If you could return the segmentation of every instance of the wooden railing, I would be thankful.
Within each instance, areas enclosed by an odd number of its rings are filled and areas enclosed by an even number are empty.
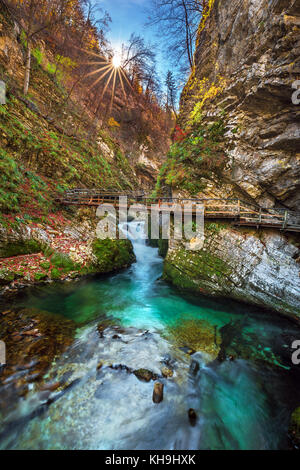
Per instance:
[[[76,189],[65,192],[64,195],[57,198],[60,203],[66,205],[77,205],[98,206],[102,204],[112,204],[117,208],[127,208],[135,204],[143,204],[148,211],[156,204],[161,212],[167,212],[176,205],[181,210],[187,211],[187,203],[191,206],[190,210],[194,213],[196,204],[204,204],[204,214],[206,219],[231,219],[234,225],[275,228],[287,231],[300,231],[300,213],[283,209],[263,208],[251,203],[246,202],[239,199],[212,199],[204,198],[200,199],[174,198],[167,197],[153,198],[142,191],[138,192],[119,193],[99,190]],[[127,201],[126,206],[120,204],[120,196],[127,196]]]

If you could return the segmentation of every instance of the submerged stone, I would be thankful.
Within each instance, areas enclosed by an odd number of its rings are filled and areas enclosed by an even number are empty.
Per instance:
[[[17,388],[21,388],[24,383],[39,380],[41,379],[55,358],[63,352],[73,341],[76,327],[74,322],[63,317],[57,314],[52,314],[35,309],[26,308],[13,312],[13,311],[4,316],[0,316],[0,340],[4,341],[6,345],[7,355],[7,362],[0,380],[5,380],[10,377],[13,377],[14,371],[18,368],[24,369],[24,373],[21,379],[16,384]]]
[[[187,354],[191,355],[198,351],[202,351],[208,353],[216,358],[219,352],[220,336],[215,327],[204,320],[192,318],[187,318],[180,321],[174,326],[169,327],[169,330],[179,348]]]

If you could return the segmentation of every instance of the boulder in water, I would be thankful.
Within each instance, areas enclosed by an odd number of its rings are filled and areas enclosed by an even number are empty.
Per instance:
[[[190,408],[192,409],[189,409],[188,414],[189,421],[191,425],[191,426],[195,426],[197,421],[197,415],[194,409]]]
[[[140,380],[142,381],[149,382],[152,380],[156,380],[157,377],[153,372],[146,369],[141,368],[141,369],[136,370],[133,372],[136,377]]]
[[[163,399],[164,386],[162,383],[158,382],[157,381],[154,385],[153,396],[153,402],[156,404],[162,403]]]

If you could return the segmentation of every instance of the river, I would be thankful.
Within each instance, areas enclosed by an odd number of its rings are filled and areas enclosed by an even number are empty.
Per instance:
[[[133,241],[137,262],[128,269],[116,275],[90,278],[70,283],[58,283],[32,288],[16,300],[16,304],[63,315],[74,320],[78,326],[75,341],[69,349],[52,364],[46,380],[58,380],[67,374],[70,387],[63,393],[57,391],[52,393],[51,404],[45,406],[45,393],[33,384],[28,395],[9,405],[0,425],[0,449],[7,449],[207,449],[288,449],[287,432],[290,413],[300,403],[299,388],[299,368],[291,364],[290,347],[293,340],[300,337],[300,328],[291,321],[261,309],[225,300],[216,301],[190,295],[183,295],[161,280],[163,261],[158,255],[158,250],[147,245],[142,239]],[[147,369],[158,375],[164,386],[164,400],[159,404],[152,403],[153,382],[142,382],[131,372],[140,368]],[[221,343],[225,349],[227,360],[217,360]],[[163,367],[173,371],[173,377],[160,378]],[[188,409],[193,409],[196,417],[192,423],[188,416]],[[99,323],[106,325],[101,338],[97,328]],[[141,229],[136,221],[129,225],[130,230]],[[97,370],[100,360],[104,366]]]

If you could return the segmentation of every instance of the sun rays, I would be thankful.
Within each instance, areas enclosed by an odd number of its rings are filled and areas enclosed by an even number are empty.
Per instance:
[[[122,55],[119,51],[115,50],[112,57],[107,58],[91,51],[83,51],[92,56],[92,60],[84,63],[84,65],[93,67],[97,66],[94,70],[85,74],[85,78],[92,77],[95,79],[88,88],[88,92],[94,90],[96,86],[103,82],[103,88],[98,98],[99,102],[97,108],[97,112],[102,105],[105,94],[109,91],[111,91],[109,110],[111,113],[114,103],[117,88],[119,85],[127,103],[127,95],[125,87],[125,82],[131,90],[132,86],[127,76],[123,63]]]

